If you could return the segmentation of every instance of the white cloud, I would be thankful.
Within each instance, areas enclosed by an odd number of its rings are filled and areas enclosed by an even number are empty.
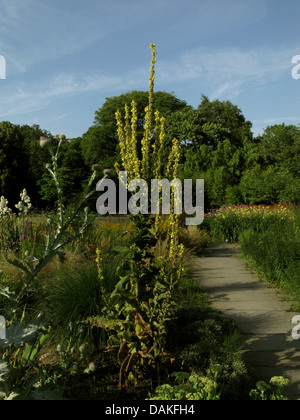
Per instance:
[[[131,72],[123,76],[116,76],[98,73],[85,76],[80,76],[73,73],[61,73],[49,79],[34,85],[30,85],[23,82],[16,87],[11,86],[6,88],[6,93],[3,92],[0,103],[0,112],[1,118],[5,118],[41,110],[46,108],[51,103],[67,97],[78,95],[83,93],[106,92],[125,92],[132,89],[136,89],[138,85],[146,80],[142,76],[142,72]]]
[[[282,124],[283,122],[286,124],[291,123],[289,124],[293,124],[297,122],[300,122],[300,118],[299,116],[297,117],[279,117],[273,118],[257,119],[253,120],[253,123],[256,124],[263,124],[263,126],[270,125]]]
[[[275,49],[263,47],[245,50],[229,47],[223,49],[217,48],[213,50],[205,47],[200,47],[182,52],[177,59],[167,60],[159,59],[156,68],[156,89],[166,90],[180,84],[190,89],[191,82],[212,98],[235,100],[242,93],[258,88],[262,88],[265,84],[274,82],[283,75],[291,76],[292,65],[291,60],[297,49],[293,48],[288,49],[283,47]],[[2,118],[27,113],[44,109],[50,104],[64,97],[78,95],[84,93],[100,92],[102,96],[124,93],[132,89],[148,90],[148,66],[144,66],[134,70],[122,71],[110,73],[93,72],[82,74],[63,72],[53,76],[44,75],[44,79],[33,84],[24,81],[15,86],[7,81],[8,85],[3,89],[0,104],[0,111]]]
[[[160,83],[169,83],[195,81],[199,81],[210,90],[210,96],[215,98],[224,97],[235,98],[242,92],[254,86],[258,87],[267,83],[274,81],[284,74],[290,75],[291,69],[291,58],[294,54],[295,48],[288,49],[284,48],[273,49],[264,47],[252,49],[244,50],[236,48],[229,48],[210,50],[204,47],[191,50],[185,52],[180,55],[177,61],[161,62],[158,66],[158,79]]]
[[[68,4],[54,0],[48,2],[37,0],[0,0],[0,53],[6,56],[11,64],[11,73],[22,73],[31,68],[38,63],[55,59],[77,52],[89,46],[94,42],[105,37],[113,29],[106,25],[102,25],[100,21],[96,26],[96,15],[93,20],[93,8],[88,8],[82,5],[76,9],[75,4],[75,0],[69,1]],[[97,5],[97,2],[91,5]]]

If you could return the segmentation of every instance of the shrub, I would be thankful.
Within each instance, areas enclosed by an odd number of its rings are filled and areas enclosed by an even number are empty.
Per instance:
[[[279,376],[275,376],[270,379],[269,384],[263,381],[258,381],[255,389],[250,390],[250,399],[255,400],[288,400],[283,394],[283,388],[289,385],[289,380],[283,377]]]
[[[201,230],[196,226],[190,226],[186,228],[182,228],[180,232],[180,238],[183,244],[194,253],[197,255],[202,255],[205,250],[207,247],[210,241],[210,237],[208,233],[203,230]]]
[[[210,233],[215,240],[238,242],[239,234],[243,231],[251,228],[256,232],[262,232],[273,225],[279,223],[283,224],[288,223],[293,217],[294,207],[286,204],[279,204],[272,206],[257,205],[253,206],[246,205],[236,206],[224,206],[217,210],[212,211],[206,215],[204,222],[202,226],[205,229]]]
[[[199,374],[191,374],[183,372],[174,372],[171,377],[175,377],[175,383],[173,386],[166,384],[160,386],[156,388],[154,397],[150,398],[150,400],[220,400],[220,395],[217,389],[218,385],[214,380],[206,376],[203,376]]]
[[[279,219],[263,231],[255,232],[252,228],[240,233],[239,240],[241,244],[241,252],[267,280],[274,282],[283,286],[300,302],[300,286],[299,279],[300,257],[300,232],[299,230],[300,224],[299,210],[295,212],[295,219],[291,220],[283,220]]]
[[[100,303],[101,305],[101,289],[98,277],[98,272],[96,264],[78,264],[72,268],[69,266],[62,266],[51,281],[46,284],[46,293],[48,297],[50,305],[53,310],[57,320],[67,323],[71,321],[77,321],[86,317],[96,315],[101,312]],[[117,265],[112,255],[109,260],[104,261],[102,267],[105,285],[108,290],[112,290],[117,282]]]

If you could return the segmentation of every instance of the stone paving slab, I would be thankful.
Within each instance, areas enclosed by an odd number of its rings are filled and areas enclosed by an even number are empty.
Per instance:
[[[265,282],[258,278],[246,265],[245,261],[239,258],[239,247],[235,244],[211,244],[204,258],[195,258],[193,265],[192,274],[201,289],[208,294],[214,308],[219,309],[235,321],[241,333],[241,338],[240,342],[245,361],[256,370],[257,377],[268,382],[272,376],[283,376],[290,379],[291,385],[287,392],[289,399],[300,399],[300,341],[292,338],[292,330],[295,325],[291,322],[294,315],[299,315],[289,311],[290,307],[289,303],[282,300],[279,294]]]
[[[289,351],[294,352],[299,348],[299,344],[293,339],[291,335],[283,334],[282,333],[276,334],[259,334],[243,333],[243,348],[246,353],[247,350],[252,352],[257,351],[257,352],[264,351],[270,351],[279,352],[285,350]]]

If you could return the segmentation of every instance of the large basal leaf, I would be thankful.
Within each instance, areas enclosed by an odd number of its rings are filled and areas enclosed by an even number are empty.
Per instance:
[[[35,320],[30,321],[26,324],[22,323],[12,322],[10,326],[6,330],[6,340],[0,340],[0,348],[4,349],[4,350],[8,348],[11,344],[18,348],[27,343],[31,344],[34,343],[37,335],[41,330],[45,329],[46,321],[43,314],[39,314]]]
[[[1,362],[0,363],[0,380],[4,379],[9,373],[9,367],[7,363],[3,361]]]

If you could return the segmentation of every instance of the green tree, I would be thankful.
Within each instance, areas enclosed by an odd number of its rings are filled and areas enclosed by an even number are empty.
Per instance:
[[[227,130],[220,123],[214,122],[206,121],[198,110],[188,108],[177,111],[171,115],[167,122],[166,128],[168,139],[178,138],[182,145],[188,148],[192,147],[194,151],[200,146],[206,145],[212,149],[216,148],[217,144],[221,141],[226,138]]]
[[[214,148],[218,142],[228,139],[231,144],[236,147],[243,147],[243,143],[245,139],[252,139],[252,123],[246,120],[240,109],[229,101],[220,101],[218,100],[210,101],[207,96],[203,95],[201,103],[198,107],[198,112],[205,122],[206,124],[210,123],[214,132],[217,127],[222,128],[219,135],[215,137],[215,141],[211,144]]]
[[[200,178],[205,180],[205,198],[206,208],[218,207],[225,203],[230,204],[241,202],[242,197],[238,187],[245,163],[244,152],[244,148],[238,148],[231,144],[228,138],[223,141],[218,143],[215,149],[205,144],[197,148],[186,148],[185,155],[185,160],[181,168],[181,178],[186,178],[195,179]]]
[[[288,125],[283,124],[279,125],[267,126],[262,135],[257,138],[253,144],[246,143],[244,152],[246,164],[246,168],[241,179],[240,186],[240,190],[245,202],[273,204],[277,202],[290,202],[296,204],[300,203],[300,128],[293,125]]]
[[[126,103],[129,107],[134,99],[137,105],[137,114],[138,118],[137,125],[137,137],[140,142],[143,135],[143,131],[145,119],[145,109],[148,105],[148,92],[140,91],[131,91],[131,92],[108,98],[106,100],[102,107],[95,112],[95,116],[94,125],[83,136],[81,145],[85,163],[90,166],[96,163],[100,164],[104,168],[108,166],[112,167],[114,162],[118,159],[119,152],[118,145],[117,125],[116,124],[115,114],[119,109],[123,114]],[[186,102],[179,99],[171,93],[163,92],[154,92],[154,109],[160,111],[161,115],[168,118],[174,112],[187,107]]]
[[[263,168],[272,165],[283,168],[295,176],[298,176],[300,172],[300,128],[294,125],[288,125],[283,124],[279,125],[267,126],[262,135],[258,139],[259,154],[263,159]]]
[[[48,160],[48,155],[47,150],[40,148],[40,137],[42,136],[50,138],[52,137],[51,133],[40,128],[39,125],[28,126],[27,124],[20,127],[20,131],[23,138],[24,152],[24,158],[26,162],[26,188],[31,200],[35,207],[42,207],[44,204],[41,199],[38,182],[43,176],[43,174],[47,172],[45,165]]]
[[[300,204],[300,177],[294,177],[288,170],[271,165],[265,169],[261,169],[257,164],[254,168],[246,170],[243,175],[240,182],[240,189],[244,202],[252,204],[274,204],[280,202],[289,202],[295,204]]]
[[[166,128],[169,139],[175,137],[179,139],[181,143],[187,147],[192,147],[195,152],[199,146],[207,145],[211,150],[216,150],[219,143],[228,140],[232,146],[238,148],[243,147],[243,144],[246,139],[251,140],[252,136],[251,128],[252,126],[251,122],[247,121],[238,107],[234,105],[229,101],[218,101],[220,100],[211,101],[203,94],[201,103],[197,109],[186,108],[182,110],[179,110],[171,115],[167,122]]]
[[[26,185],[26,161],[24,158],[24,150],[23,137],[19,126],[11,124],[10,122],[5,121],[0,123],[0,196],[5,196],[8,200],[12,209],[12,207],[19,199],[19,195],[20,193]]]
[[[91,169],[85,164],[82,154],[80,145],[81,141],[81,137],[69,140],[66,139],[61,142],[61,149],[58,160],[59,168],[57,172],[58,177],[63,193],[64,198],[66,203],[71,203],[82,191],[83,186],[87,181]],[[49,204],[54,204],[56,201],[57,193],[55,184],[53,179],[48,171],[44,170],[42,175],[37,183],[39,185],[40,189],[41,198]],[[44,167],[46,162],[48,161],[44,161]]]
[[[106,126],[92,125],[89,129],[82,137],[80,145],[85,164],[90,167],[94,164],[99,164],[104,168],[102,169],[113,167],[115,161],[117,157],[117,150],[118,142],[111,134],[110,130]]]
[[[70,139],[64,142],[62,149],[62,167],[69,168],[72,172],[72,179],[74,191],[76,193],[82,192],[82,188],[83,184],[87,181],[90,175],[91,168],[85,164],[81,148],[81,137],[77,137],[79,138]]]

